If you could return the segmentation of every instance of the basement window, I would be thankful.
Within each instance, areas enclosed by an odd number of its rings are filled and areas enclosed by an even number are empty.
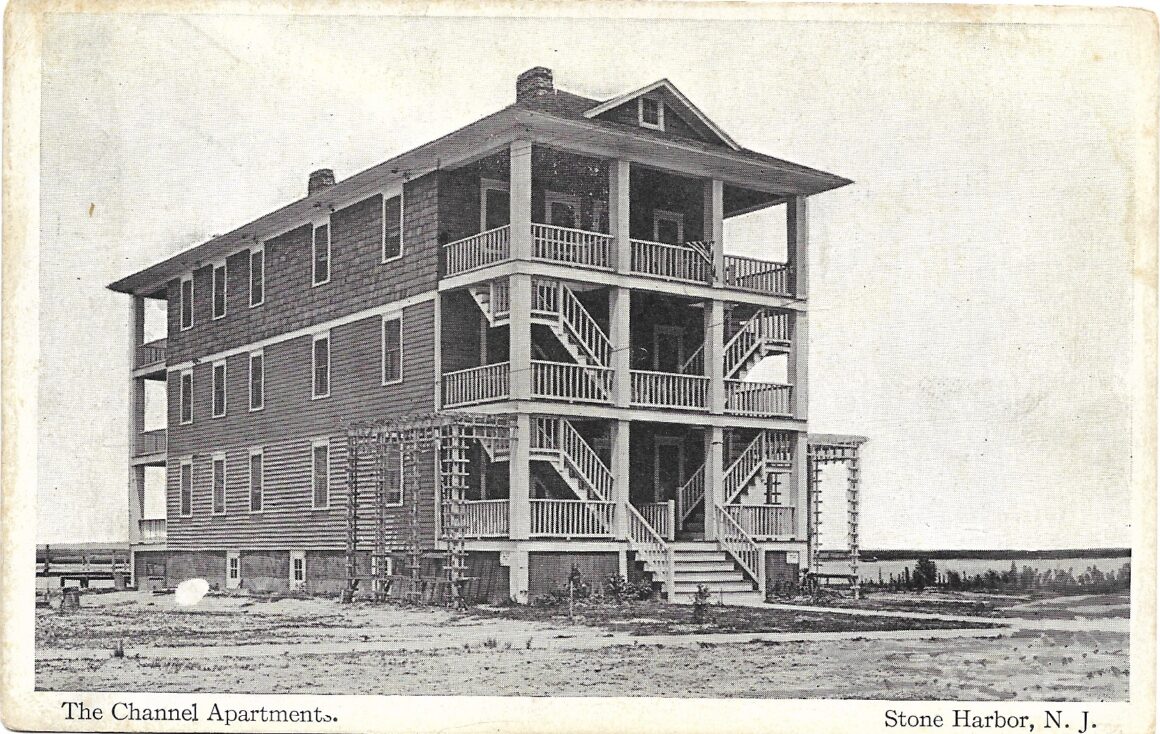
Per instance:
[[[289,583],[291,589],[297,589],[303,587],[305,582],[305,551],[290,551],[290,574]]]
[[[638,100],[638,123],[643,127],[662,131],[665,129],[664,120],[664,106],[661,101],[653,98],[645,97],[640,97]]]

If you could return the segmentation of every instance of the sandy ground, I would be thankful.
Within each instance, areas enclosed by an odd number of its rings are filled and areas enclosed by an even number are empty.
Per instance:
[[[1128,639],[1125,631],[1031,628],[1017,619],[1003,619],[1004,629],[821,633],[753,633],[632,636],[627,627],[569,624],[565,617],[538,621],[457,615],[443,610],[371,605],[343,606],[325,599],[285,599],[269,603],[238,597],[208,597],[194,607],[176,607],[172,596],[122,593],[85,596],[81,612],[69,615],[38,609],[36,679],[41,690],[138,690],[192,692],[513,695],[930,699],[987,700],[1126,700],[1128,693]],[[1075,599],[1076,607],[1112,607],[1107,600]],[[111,649],[122,640],[126,657],[114,659]]]

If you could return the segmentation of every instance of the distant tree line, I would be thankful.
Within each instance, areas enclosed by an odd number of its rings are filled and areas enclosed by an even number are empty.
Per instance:
[[[888,580],[862,581],[862,587],[919,591],[929,587],[951,590],[982,591],[1009,593],[1040,591],[1062,594],[1082,594],[1120,592],[1130,589],[1130,563],[1125,562],[1119,570],[1104,572],[1092,565],[1077,575],[1073,569],[1049,569],[1042,571],[1025,564],[1020,571],[1013,560],[1009,570],[1001,572],[993,569],[971,575],[952,570],[940,571],[934,561],[928,558],[918,558],[913,569],[906,567],[900,576],[891,573]]]

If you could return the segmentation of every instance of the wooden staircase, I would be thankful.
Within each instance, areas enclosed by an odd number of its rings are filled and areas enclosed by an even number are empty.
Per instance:
[[[724,378],[741,380],[765,357],[789,352],[791,341],[789,314],[774,312],[762,308],[741,325],[739,329],[724,345]],[[679,370],[682,374],[704,374],[704,346],[702,345],[689,356]]]
[[[711,603],[760,603],[763,599],[754,582],[738,569],[732,558],[713,541],[677,541],[668,544],[673,554],[674,594],[669,598],[676,603],[691,604],[699,585],[705,585],[711,593]],[[667,582],[662,580],[662,587],[667,594]]]

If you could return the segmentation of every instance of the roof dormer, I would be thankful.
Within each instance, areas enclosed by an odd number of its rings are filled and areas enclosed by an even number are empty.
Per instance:
[[[642,88],[606,101],[586,111],[583,115],[590,119],[601,119],[626,124],[634,124],[638,127],[727,146],[733,150],[740,150],[740,146],[727,134],[701,111],[667,79],[662,79]]]

